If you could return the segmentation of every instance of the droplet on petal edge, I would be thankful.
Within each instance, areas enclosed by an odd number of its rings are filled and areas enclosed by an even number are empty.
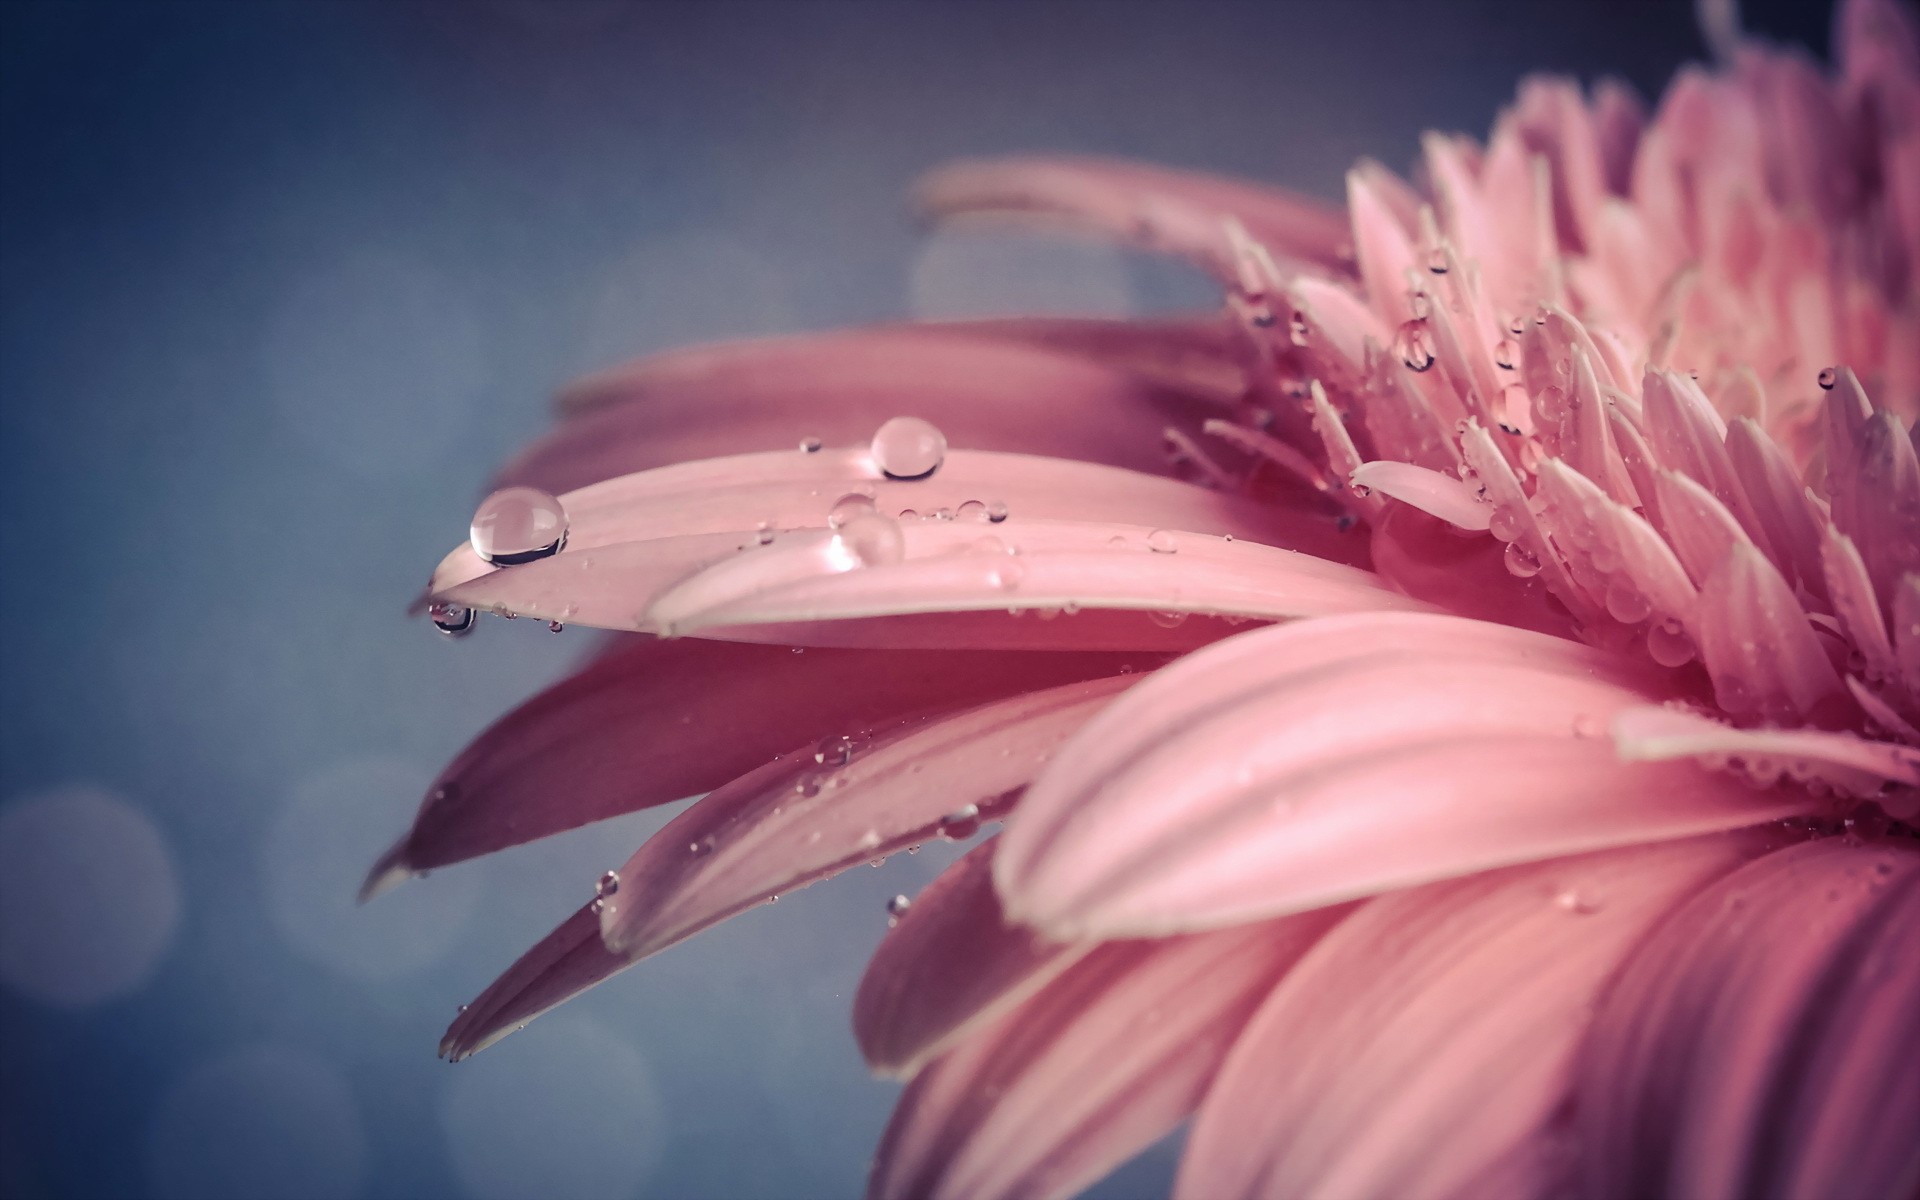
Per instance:
[[[947,446],[945,437],[937,427],[922,419],[902,416],[890,419],[880,427],[871,441],[870,450],[875,465],[888,477],[903,480],[921,479],[933,474],[943,463]]]
[[[460,637],[472,632],[477,618],[475,611],[471,608],[444,602],[434,602],[428,609],[430,619],[436,628],[450,637]]]
[[[518,565],[554,555],[563,547],[568,530],[568,518],[564,507],[555,496],[532,487],[514,486],[491,493],[477,508],[470,527],[470,546],[479,557],[496,566]]]

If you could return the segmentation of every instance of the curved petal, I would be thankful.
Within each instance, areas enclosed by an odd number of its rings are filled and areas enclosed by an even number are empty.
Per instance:
[[[1901,841],[1871,846],[1825,838],[1794,846],[1750,864],[1702,893],[1664,923],[1627,962],[1599,1009],[1583,1056],[1578,1107],[1588,1189],[1595,1196],[1891,1196],[1909,1194],[1920,1174],[1920,1076],[1912,1068],[1920,1058],[1920,851]]]
[[[932,718],[891,722],[876,731],[849,729],[781,757],[712,792],[667,824],[622,866],[601,899],[602,935],[611,950],[642,958],[780,893],[945,833],[969,837],[983,819],[1004,810],[1057,746],[1139,677],[1117,676],[1035,692]]]
[[[590,904],[581,908],[528,951],[469,1004],[463,1006],[440,1042],[439,1055],[455,1063],[483,1050],[552,1008],[632,965],[630,958],[607,951],[600,937],[598,915]]]
[[[852,1004],[855,1037],[871,1069],[882,1074],[910,1078],[928,1061],[1029,996],[1095,947],[1092,942],[1062,943],[1047,941],[1030,927],[1006,921],[993,886],[991,864],[997,838],[977,846],[919,894],[873,954]]]
[[[1592,659],[1551,638],[1508,630],[1488,634],[1464,619],[1353,620],[1331,633],[1310,622],[1236,639],[1170,667],[1090,724],[1034,784],[1003,838],[995,870],[1010,912],[1060,937],[1151,935],[1255,919],[1506,864],[1769,821],[1813,806],[1814,799],[1798,790],[1755,794],[1746,784],[1687,763],[1623,763],[1605,736],[1612,715],[1647,703],[1643,691],[1595,675]],[[1434,644],[1434,633],[1457,630],[1456,644]]]
[[[609,656],[518,706],[475,739],[434,780],[411,828],[370,875],[370,891],[411,873],[464,860],[619,814],[686,798],[713,789],[782,753],[826,735],[862,728],[914,711],[958,707],[1117,672],[1127,663],[1121,656],[1070,652],[1046,655],[968,651],[891,652],[816,648],[797,655],[785,645],[649,641]]]
[[[916,190],[921,209],[939,219],[994,217],[1062,224],[1191,258],[1229,281],[1234,279],[1234,256],[1225,229],[1230,218],[1274,255],[1328,268],[1342,267],[1350,237],[1345,215],[1331,205],[1270,186],[1113,160],[1063,158],[1009,158],[955,163],[927,175]]]
[[[1162,941],[1110,943],[1097,948],[989,1028],[980,1031],[922,1071],[903,1094],[878,1152],[869,1186],[870,1197],[1048,1198],[1071,1195],[1151,1143],[1192,1111],[1248,1015],[1286,971],[1347,913],[1325,910],[1268,923]]]
[[[1451,1196],[1550,1128],[1572,1089],[1572,1068],[1593,1002],[1622,957],[1672,907],[1771,844],[1767,837],[1747,834],[1710,837],[1515,867],[1387,896],[1367,904],[1307,954],[1252,1017],[1197,1114],[1176,1185],[1176,1197],[1211,1200],[1278,1195],[1310,1195],[1328,1200],[1388,1196],[1409,1200]]]

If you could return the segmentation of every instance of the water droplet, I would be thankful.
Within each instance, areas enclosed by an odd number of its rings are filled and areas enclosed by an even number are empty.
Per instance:
[[[1636,624],[1649,616],[1652,610],[1651,603],[1638,588],[1623,580],[1616,579],[1608,586],[1605,596],[1606,607],[1614,619],[1626,624]]]
[[[1501,338],[1493,348],[1493,358],[1496,366],[1500,369],[1510,371],[1516,369],[1520,352],[1517,343],[1510,338]]]
[[[1674,668],[1684,665],[1693,659],[1697,651],[1678,619],[1667,618],[1649,627],[1645,635],[1648,652],[1655,662],[1665,667]]]
[[[1408,293],[1409,308],[1413,319],[1423,321],[1430,317],[1432,304],[1431,297],[1427,292],[1420,290],[1413,290]]]
[[[1554,901],[1556,906],[1570,913],[1578,915],[1589,915],[1599,912],[1602,906],[1597,898],[1572,888],[1563,888],[1555,894]]]
[[[546,492],[531,487],[517,486],[497,491],[487,497],[476,510],[470,529],[470,543],[476,554],[493,565],[513,565],[532,561],[556,554],[564,543],[568,529],[568,517],[559,500]]]
[[[943,462],[947,447],[945,437],[937,427],[922,419],[902,416],[890,419],[874,434],[870,449],[874,463],[890,478],[906,480],[923,478],[935,472]]]
[[[1436,248],[1429,252],[1427,259],[1427,267],[1430,273],[1437,275],[1445,275],[1448,270],[1447,257],[1443,248]]]
[[[1505,566],[1509,573],[1518,578],[1526,579],[1536,576],[1542,568],[1541,559],[1519,541],[1508,542],[1503,558]]]
[[[799,443],[799,449],[804,453],[811,454],[819,452],[823,446],[822,440],[816,436],[803,437]]]
[[[620,885],[620,878],[616,870],[608,870],[598,880],[596,884],[596,897],[603,899],[614,895],[618,892]]]
[[[876,512],[874,499],[866,494],[856,492],[843,495],[833,504],[828,513],[827,522],[830,528],[838,529],[856,517]]]
[[[986,503],[986,515],[989,522],[994,523],[1004,522],[1009,517],[1009,508],[1005,503],[997,500]]]
[[[1434,341],[1426,322],[1417,319],[1404,322],[1396,333],[1394,341],[1395,352],[1406,367],[1416,372],[1424,372],[1432,367],[1436,359]]]
[[[942,818],[939,827],[941,835],[950,840],[963,840],[977,833],[981,824],[981,814],[977,804],[969,803]]]
[[[548,623],[549,632],[557,634],[563,632],[565,627],[563,622],[556,620],[550,620]]]
[[[955,514],[952,509],[945,507],[935,508],[928,516],[931,520],[939,522],[951,522],[955,520]]]
[[[910,898],[903,894],[897,894],[887,901],[886,907],[889,928],[897,926],[901,918],[909,911],[912,902]]]
[[[1178,611],[1149,611],[1149,618],[1157,625],[1164,628],[1176,628],[1185,622],[1189,614]]]
[[[697,841],[690,842],[688,848],[689,855],[701,856],[711,852],[715,844],[714,838],[710,835]]]
[[[822,778],[818,773],[808,772],[796,781],[794,788],[796,794],[810,798],[818,795],[821,789]]]
[[[905,543],[904,533],[897,522],[873,511],[850,517],[839,529],[835,539],[853,560],[853,565],[868,567],[891,565],[904,559]]]
[[[764,525],[756,531],[756,542],[760,545],[771,545],[776,539],[777,533],[771,528]]]
[[[1295,311],[1290,318],[1289,327],[1289,335],[1291,343],[1298,347],[1304,347],[1308,344],[1310,335],[1309,327],[1302,313]]]
[[[823,739],[817,746],[813,756],[816,763],[834,766],[845,765],[854,756],[855,746],[853,739],[843,736],[832,736]]]
[[[1155,529],[1146,536],[1146,543],[1150,551],[1157,553],[1170,554],[1177,551],[1177,541],[1173,533],[1164,529]]]
[[[1829,366],[1823,369],[1818,373],[1817,380],[1818,386],[1823,390],[1832,390],[1838,383],[1838,367]]]
[[[955,511],[955,519],[962,521],[985,521],[987,517],[987,507],[984,502],[977,500],[969,500],[960,504]]]
[[[477,619],[473,609],[467,607],[444,602],[436,602],[429,606],[429,617],[435,627],[448,636],[459,637],[471,632]]]
[[[990,582],[999,589],[1008,591],[1017,590],[1027,578],[1027,569],[1016,555],[1009,554],[996,558],[989,570]]]

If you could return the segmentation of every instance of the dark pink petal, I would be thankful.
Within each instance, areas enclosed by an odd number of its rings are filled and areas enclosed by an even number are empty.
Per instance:
[[[1163,1135],[1193,1110],[1248,1015],[1300,956],[1346,915],[1344,910],[1325,910],[1273,922],[1163,941],[1111,943],[1097,948],[1030,998],[925,1068],[904,1092],[876,1157],[868,1195],[877,1198],[1049,1198],[1070,1196]]]
[[[1087,726],[1036,780],[1003,836],[995,872],[1010,912],[1058,937],[1149,936],[1255,919],[1516,862],[1764,822],[1812,806],[1812,798],[1791,792],[1756,795],[1742,783],[1688,764],[1642,764],[1619,761],[1605,735],[1612,715],[1648,703],[1648,693],[1612,678],[1605,657],[1545,636],[1453,618],[1383,617],[1305,622],[1235,638],[1169,666]]]
[[[1007,807],[1061,743],[1140,676],[1117,676],[1030,693],[931,718],[893,720],[875,730],[845,727],[719,787],[668,823],[619,869],[617,891],[606,891],[600,909],[603,937],[611,949],[637,960],[784,892],[943,834],[968,836]]]
[[[994,889],[990,867],[997,838],[976,847],[913,900],[911,906],[878,947],[862,979],[852,1007],[855,1036],[870,1067],[880,1074],[909,1077],[935,1056],[1029,996],[1092,949],[1096,943],[1049,942],[1030,927],[1006,921]]]
[[[1712,1199],[1750,1196],[1887,1197],[1910,1195],[1920,1175],[1920,1075],[1912,1067],[1920,1058],[1920,854],[1910,842],[1863,844],[1831,838],[1793,846],[1754,862],[1706,890],[1666,920],[1628,961],[1599,1008],[1582,1060],[1578,1109],[1589,1194]]]
[[[1854,715],[1856,709],[1784,579],[1753,545],[1739,542],[1702,584],[1698,622],[1701,657],[1714,681],[1716,698],[1723,709],[1734,714],[1758,713],[1774,721],[1810,721],[1833,729]]]
[[[441,1041],[439,1055],[456,1062],[483,1050],[536,1017],[633,964],[630,959],[607,951],[600,937],[598,917],[590,905],[580,909],[528,951],[471,1003],[463,1007]]]
[[[1574,1062],[1593,1002],[1624,954],[1672,907],[1762,850],[1769,840],[1746,833],[1666,843],[1494,871],[1376,899],[1335,929],[1301,960],[1252,1018],[1195,1118],[1175,1196],[1200,1200],[1269,1196],[1426,1198],[1455,1196],[1551,1129],[1572,1088]]]
[[[1319,201],[1270,186],[1119,161],[1088,158],[1010,158],[953,164],[926,176],[917,192],[922,210],[939,219],[1009,217],[1095,231],[1149,248],[1187,256],[1233,281],[1233,255],[1225,230],[1229,217],[1276,256],[1325,267],[1339,267],[1349,234],[1341,212]]]
[[[649,640],[609,656],[524,703],[480,735],[436,778],[409,832],[374,870],[371,886],[617,815],[703,793],[819,736],[862,728],[918,710],[957,707],[1116,672],[1125,660],[1112,655],[1077,653],[1042,655],[963,651],[906,653],[818,648],[796,655],[788,646]]]
[[[558,494],[634,471],[738,453],[795,448],[806,437],[830,446],[863,445],[884,421],[905,413],[934,421],[956,446],[1074,458],[1165,474],[1160,431],[1169,424],[1193,426],[1238,398],[1245,388],[1244,373],[1229,354],[1216,322],[1150,328],[1126,351],[1098,338],[1098,330],[1057,322],[1019,330],[1019,336],[991,336],[1009,323],[992,323],[969,335],[965,326],[902,326],[698,347],[625,364],[572,385],[560,399],[570,416],[502,469],[496,485],[529,484]]]

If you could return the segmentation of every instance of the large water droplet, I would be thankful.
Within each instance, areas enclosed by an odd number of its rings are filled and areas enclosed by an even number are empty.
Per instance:
[[[1608,586],[1605,596],[1606,607],[1614,619],[1626,624],[1635,624],[1647,618],[1651,612],[1651,603],[1641,591],[1630,583],[1616,579]]]
[[[1510,574],[1518,578],[1527,579],[1538,575],[1542,567],[1540,558],[1518,540],[1507,544],[1503,557],[1506,568]]]
[[[969,803],[942,818],[940,822],[940,834],[950,840],[963,840],[977,833],[981,824],[981,815],[978,805]]]
[[[843,736],[832,736],[822,740],[815,749],[814,762],[832,766],[843,765],[850,761],[855,751],[855,745],[853,739]]]
[[[874,498],[862,493],[849,493],[838,499],[828,512],[828,524],[831,528],[838,529],[854,518],[876,512]]]
[[[1146,536],[1146,543],[1149,549],[1156,553],[1171,554],[1177,552],[1178,544],[1174,534],[1166,529],[1154,529]]]
[[[1426,322],[1417,319],[1405,322],[1399,327],[1394,339],[1394,350],[1406,367],[1417,372],[1424,372],[1432,367],[1436,357],[1434,340]]]
[[[1009,515],[1009,508],[1005,503],[997,500],[988,502],[986,506],[986,515],[989,523],[1000,523],[1006,521]]]
[[[876,512],[867,512],[849,518],[839,527],[836,538],[856,566],[872,567],[890,565],[900,562],[904,557],[905,541],[904,534],[897,522]]]
[[[602,899],[615,895],[618,891],[620,886],[620,878],[616,870],[608,870],[598,880],[596,884],[596,897]]]
[[[912,902],[910,898],[903,894],[897,894],[887,901],[886,907],[889,928],[897,926],[901,918],[909,911]]]
[[[1669,618],[1653,625],[1646,631],[1646,641],[1649,654],[1660,665],[1672,668],[1684,665],[1695,657],[1696,649],[1679,621]]]
[[[445,602],[434,602],[428,609],[430,619],[437,629],[448,636],[457,637],[470,633],[475,625],[476,613],[470,608]]]
[[[550,556],[562,549],[568,530],[568,517],[559,500],[546,492],[531,487],[517,486],[496,491],[485,499],[477,509],[470,527],[470,544],[477,555],[494,565],[514,565]]]
[[[1830,366],[1822,369],[1818,374],[1817,379],[1818,386],[1823,390],[1832,390],[1838,383],[1838,367]]]
[[[887,477],[906,480],[923,478],[935,472],[943,462],[947,446],[945,437],[937,427],[922,419],[902,416],[890,419],[874,434],[870,449],[875,463]]]

